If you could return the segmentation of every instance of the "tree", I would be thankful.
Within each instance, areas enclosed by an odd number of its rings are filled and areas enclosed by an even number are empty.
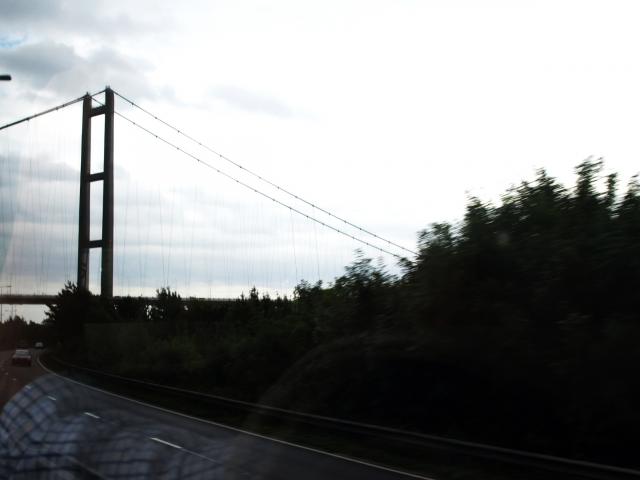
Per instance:
[[[81,349],[85,323],[103,323],[115,321],[115,311],[112,303],[93,295],[87,290],[79,288],[74,284],[69,282],[57,295],[54,303],[47,305],[48,311],[46,311],[44,323],[51,328],[59,341],[66,346]]]
[[[181,320],[185,311],[185,306],[179,294],[174,291],[172,292],[169,287],[164,287],[156,291],[156,299],[149,309],[149,317],[152,322],[177,322]]]
[[[144,321],[148,320],[148,311],[149,309],[146,301],[139,297],[134,297],[128,296],[126,297],[122,297],[117,300],[114,300],[114,304],[116,312],[120,320],[125,321]]]

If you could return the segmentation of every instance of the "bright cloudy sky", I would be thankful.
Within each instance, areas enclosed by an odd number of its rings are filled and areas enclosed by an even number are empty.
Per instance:
[[[605,157],[607,169],[619,172],[623,183],[640,169],[640,56],[639,6],[634,1],[376,1],[304,2],[294,1],[110,2],[4,0],[0,5],[0,73],[12,73],[13,81],[0,84],[0,125],[108,85],[235,161],[331,211],[400,244],[415,248],[416,232],[436,221],[454,221],[462,217],[468,194],[495,201],[505,189],[543,167],[570,185],[574,167],[588,156]],[[118,119],[116,123],[116,293],[139,294],[167,284],[190,295],[234,295],[255,285],[266,291],[287,292],[298,278],[331,280],[350,259],[358,245],[254,195]],[[74,280],[79,156],[80,106],[0,132],[2,227],[0,234],[0,283],[14,285],[14,291],[55,291],[64,280]],[[331,219],[287,197],[182,139],[118,99],[116,109],[175,141],[217,167],[331,224]],[[92,252],[92,289],[97,278],[99,251]],[[100,155],[98,136],[94,136],[94,161]]]

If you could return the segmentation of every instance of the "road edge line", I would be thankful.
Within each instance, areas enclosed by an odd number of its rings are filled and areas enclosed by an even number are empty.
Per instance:
[[[99,388],[84,383],[51,370],[42,363],[39,355],[37,359],[40,366],[49,373],[86,388],[90,389],[141,405],[161,411],[193,420],[258,438],[323,455],[381,470],[421,480],[436,480],[435,478],[404,471],[381,465],[372,463],[361,459],[350,457],[298,444],[234,427],[210,420],[204,419],[134,399]]]

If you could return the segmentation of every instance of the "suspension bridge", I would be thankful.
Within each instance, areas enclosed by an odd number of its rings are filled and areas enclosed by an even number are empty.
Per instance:
[[[0,158],[3,170],[0,248],[0,281],[13,287],[0,291],[0,304],[54,304],[56,292],[68,281],[107,298],[131,295],[150,299],[155,288],[169,285],[192,298],[230,298],[258,285],[263,292],[288,293],[301,279],[329,282],[339,274],[357,248],[390,264],[416,255],[399,241],[377,233],[273,181],[225,155],[116,90],[107,87],[98,93],[88,94],[0,126]],[[126,129],[126,150],[119,149],[116,143],[116,124]],[[214,177],[218,183],[211,188],[201,180]],[[221,205],[232,187],[230,205]],[[243,202],[246,194],[254,199],[249,207]],[[235,251],[225,258],[224,249]],[[252,257],[252,247],[260,252]],[[133,169],[118,168],[121,163]],[[82,112],[73,109],[80,103]],[[238,233],[238,222],[244,230]]]

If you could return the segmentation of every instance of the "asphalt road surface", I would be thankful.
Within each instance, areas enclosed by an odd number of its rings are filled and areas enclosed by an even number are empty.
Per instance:
[[[23,479],[65,478],[170,479],[177,478],[200,479],[329,479],[334,480],[353,479],[392,480],[422,478],[255,435],[157,408],[98,390],[47,372],[35,361],[32,367],[12,367],[8,364],[12,352],[0,352],[0,398],[4,405],[0,418],[0,478]]]
[[[33,360],[32,367],[18,366],[11,366],[11,357],[15,350],[7,351],[0,351],[0,409],[18,392],[26,385],[41,376],[47,373],[36,360],[40,352],[39,350],[31,349]]]

